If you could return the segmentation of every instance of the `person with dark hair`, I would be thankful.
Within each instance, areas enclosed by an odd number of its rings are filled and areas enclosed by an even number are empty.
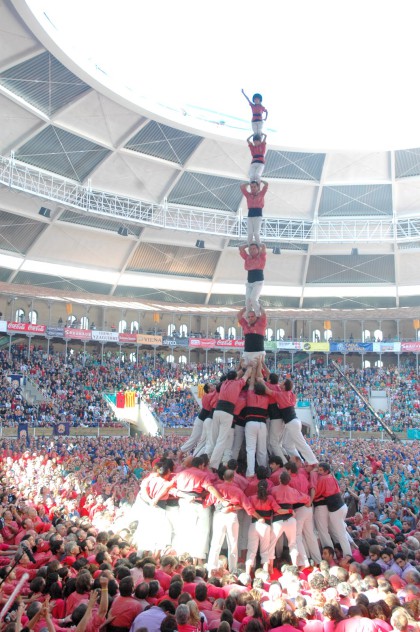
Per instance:
[[[272,534],[271,524],[273,515],[281,510],[275,499],[268,493],[268,485],[267,480],[261,480],[258,485],[257,493],[248,498],[254,510],[261,518],[253,517],[248,533],[248,546],[246,562],[246,572],[249,576],[254,566],[257,552],[259,546],[261,561],[264,567],[267,571],[269,565],[270,545]]]
[[[286,455],[282,446],[285,427],[275,396],[275,393],[281,392],[281,386],[279,383],[279,376],[275,373],[270,373],[264,363],[263,367],[268,377],[268,385],[271,392],[269,396],[269,404],[268,408],[269,424],[268,428],[269,432],[268,445],[270,455],[281,458],[282,464],[286,462]]]
[[[290,476],[287,471],[283,471],[280,476],[280,484],[272,489],[271,493],[278,504],[286,513],[274,516],[273,519],[271,540],[270,547],[270,561],[274,560],[275,556],[275,548],[280,536],[284,533],[287,537],[290,556],[293,564],[297,566],[298,550],[296,540],[297,527],[293,509],[295,505],[305,506],[310,504],[310,495],[304,494],[290,486]]]
[[[219,398],[213,414],[213,423],[212,427],[213,437],[215,438],[214,445],[210,460],[210,467],[217,470],[224,456],[225,450],[232,447],[234,433],[232,427],[234,408],[240,392],[245,385],[248,378],[251,374],[252,367],[248,367],[244,374],[240,371],[239,376],[236,371],[230,370],[227,374],[227,378],[222,384],[220,389]]]
[[[237,314],[238,323],[242,328],[244,340],[244,349],[242,358],[248,363],[255,359],[265,357],[264,343],[267,324],[267,317],[265,311],[260,307],[260,317],[253,311],[249,311],[247,315],[245,315],[246,307],[243,307]]]
[[[113,618],[109,625],[108,623],[107,632],[128,632],[134,620],[143,610],[143,608],[139,600],[133,597],[134,584],[131,577],[124,577],[119,584],[119,595],[116,596],[113,601],[109,613],[109,618]]]
[[[261,607],[258,601],[252,600],[248,601],[245,607],[245,616],[242,621],[240,628],[240,632],[256,632],[257,628],[259,630],[261,624],[263,631],[265,628],[265,624]]]
[[[296,401],[296,396],[293,390],[293,383],[290,379],[286,379],[283,383],[281,391],[275,393],[275,399],[280,411],[281,416],[285,424],[283,439],[283,449],[291,456],[301,457],[310,465],[318,464],[318,460],[302,434],[302,422],[297,416],[295,409]]]
[[[181,446],[180,450],[182,453],[186,453],[196,448],[200,441],[202,436],[204,422],[210,415],[212,411],[211,403],[213,398],[213,394],[215,390],[215,385],[210,383],[206,383],[203,388],[202,405],[201,410],[194,421],[192,431],[190,436],[185,443]]]
[[[267,144],[266,143],[267,134],[251,134],[247,139],[248,147],[251,154],[251,162],[248,174],[249,182],[254,182],[261,183],[261,177],[263,173],[265,165],[265,156]]]
[[[245,299],[245,318],[249,317],[250,312],[254,312],[258,318],[261,314],[261,308],[259,300],[264,284],[264,270],[266,263],[266,249],[265,245],[259,242],[259,231],[262,217],[252,218],[248,217],[248,227],[254,226],[258,219],[257,228],[252,229],[248,228],[249,234],[254,233],[258,238],[255,238],[255,242],[251,240],[248,247],[244,245],[239,246],[239,253],[244,262],[244,268],[247,273],[247,277]],[[252,182],[251,189],[256,185]],[[254,232],[258,229],[258,233]]]
[[[228,547],[228,567],[231,573],[235,573],[237,569],[238,553],[238,538],[239,530],[238,511],[244,509],[249,516],[259,517],[246,495],[238,488],[234,482],[234,470],[225,470],[223,477],[223,483],[217,485],[217,489],[224,500],[228,501],[227,507],[220,503],[216,503],[213,519],[212,539],[208,559],[207,567],[209,572],[219,568],[219,555],[226,536]]]
[[[176,618],[174,615],[167,615],[162,621],[160,627],[160,632],[174,632],[178,630],[178,626]]]
[[[251,108],[252,114],[252,129],[254,134],[262,134],[263,125],[263,121],[267,119],[268,115],[268,111],[262,104],[263,99],[261,93],[255,93],[252,98],[252,102],[246,94],[242,88],[241,92],[246,99],[248,103]]]
[[[153,606],[139,614],[134,620],[130,628],[130,632],[139,632],[140,628],[146,628],[150,632],[160,632],[160,627],[163,620],[169,615],[175,615],[175,605],[169,600],[165,599],[160,602],[158,606]]]
[[[267,466],[267,420],[269,400],[266,387],[261,375],[261,359],[260,357],[252,367],[251,378],[247,394],[247,405],[245,417],[245,433],[247,460],[247,468],[246,473],[247,477],[252,477],[255,472],[255,459],[259,466]]]
[[[323,462],[318,465],[318,477],[315,492],[314,501],[324,500],[328,510],[328,531],[331,535],[332,541],[340,544],[344,555],[352,555],[345,519],[347,514],[347,505],[344,503],[339,485],[332,473],[329,463]],[[318,521],[319,514],[315,513],[315,522],[319,533],[325,528],[325,524]]]

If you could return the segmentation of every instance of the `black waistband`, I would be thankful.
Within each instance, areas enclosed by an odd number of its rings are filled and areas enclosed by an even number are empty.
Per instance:
[[[223,400],[219,400],[218,402],[215,410],[223,411],[233,415],[235,404],[231,402]]]
[[[254,333],[248,333],[244,335],[245,341],[245,345],[244,352],[257,352],[264,351],[264,336],[260,334]]]
[[[281,414],[277,404],[273,403],[270,403],[268,407],[268,415],[270,419],[281,419]]]
[[[262,516],[261,512],[257,512],[260,513],[262,518],[263,518],[265,523],[267,524],[271,524],[272,522],[272,516],[268,517],[266,517]],[[254,517],[253,516],[251,522],[254,523],[258,522],[259,520],[258,518]]]
[[[257,269],[255,270],[250,270],[248,271],[247,280],[248,283],[251,283],[264,281],[264,274],[262,269]]]
[[[202,408],[198,416],[199,419],[203,421],[210,416],[210,410]]]
[[[248,217],[262,217],[262,207],[249,207],[248,210]]]
[[[293,517],[291,513],[289,514],[277,514],[273,516],[273,522],[281,521],[285,521],[292,517]]]
[[[326,506],[326,504],[327,504],[325,499],[321,499],[323,500],[313,501],[313,506],[315,507],[322,506]]]
[[[305,504],[303,503],[295,503],[297,504],[293,504],[293,509],[295,509],[295,510],[301,507],[305,506]]]
[[[293,420],[297,418],[297,417],[294,406],[289,406],[291,407],[281,408],[279,409],[281,414],[281,418],[283,419],[285,424],[286,424]]]
[[[341,508],[344,504],[344,502],[342,498],[341,493],[337,493],[330,496],[326,497],[326,504],[328,508],[329,512],[334,512]]]
[[[267,416],[267,409],[263,408],[249,406],[246,410],[246,414],[245,419],[246,422],[253,421],[266,422]]]

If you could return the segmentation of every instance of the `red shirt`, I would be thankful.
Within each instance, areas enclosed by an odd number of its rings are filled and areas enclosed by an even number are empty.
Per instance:
[[[255,257],[253,257],[244,250],[240,250],[240,255],[244,260],[244,267],[246,271],[255,270],[264,270],[266,263],[266,252],[264,249],[259,251],[259,254]]]
[[[251,163],[255,162],[265,164],[266,142],[262,142],[257,146],[256,146],[252,143],[249,142],[248,144],[251,154],[252,158]]]
[[[243,378],[232,380],[225,380],[222,384],[220,389],[220,393],[219,402],[220,400],[234,404],[236,403],[240,393],[247,381]]]
[[[257,334],[265,336],[265,332],[267,324],[267,318],[265,313],[257,318],[254,324],[249,324],[247,320],[243,317],[238,321],[243,330],[244,335],[251,334]]]
[[[265,107],[260,103],[261,104],[256,104],[252,102],[250,102],[250,106],[252,111],[252,122],[255,122],[262,121],[262,114],[265,112],[267,115],[267,111]]]
[[[119,595],[115,597],[109,613],[111,617],[113,616],[112,626],[123,627],[129,628],[134,620],[143,610],[141,603],[136,599],[132,597],[123,597]]]
[[[241,190],[244,196],[247,200],[248,209],[254,208],[258,208],[262,209],[264,206],[264,201],[265,195],[268,189],[268,185],[266,184],[255,194],[254,194],[247,190],[246,185],[241,185]]]

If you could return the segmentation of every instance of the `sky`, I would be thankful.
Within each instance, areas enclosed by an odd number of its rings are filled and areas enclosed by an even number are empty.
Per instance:
[[[142,108],[164,112],[172,121],[185,112],[183,123],[200,129],[206,119],[220,133],[238,138],[249,134],[250,109],[241,93],[242,87],[250,95],[259,91],[269,112],[267,124],[268,141],[280,148],[313,151],[336,150],[383,150],[420,147],[420,108],[418,31],[420,4],[417,0],[280,0],[257,3],[246,0],[152,0],[70,0],[27,0],[28,5],[67,54],[91,71],[96,79],[103,77],[118,92],[123,92]]]

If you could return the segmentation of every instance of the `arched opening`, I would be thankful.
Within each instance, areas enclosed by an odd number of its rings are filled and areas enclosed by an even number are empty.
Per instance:
[[[188,335],[188,328],[186,324],[181,324],[180,326],[179,333],[180,331],[180,336],[186,338]]]
[[[130,327],[130,332],[133,333],[138,333],[139,329],[139,325],[138,321],[132,321]]]
[[[120,320],[118,326],[118,331],[119,333],[123,333],[127,331],[127,324],[126,320]]]
[[[378,329],[374,331],[374,340],[378,342],[381,342],[383,339],[383,331]]]
[[[383,363],[382,360],[377,360],[376,362],[375,360],[374,366],[378,368],[382,368],[383,367]]]
[[[223,362],[223,358],[220,356],[219,356],[215,358],[215,363],[220,364],[224,363]]]
[[[173,363],[174,361],[174,356],[171,354],[170,354],[166,356],[166,359],[167,363]]]
[[[167,335],[173,337],[176,331],[176,327],[175,324],[171,323],[173,324],[169,324],[167,330]]]
[[[370,368],[371,366],[371,364],[369,360],[364,360],[362,364],[363,368]]]
[[[187,362],[187,357],[185,355],[181,355],[178,360],[179,364],[185,365]]]
[[[15,321],[20,323],[24,322],[25,317],[25,313],[23,309],[20,308],[16,310],[15,317]]]
[[[228,338],[234,340],[236,339],[236,328],[232,326],[228,328]]]
[[[225,331],[223,326],[219,326],[216,328],[215,337],[219,339],[224,339],[225,335]]]
[[[324,329],[324,339],[325,341],[329,341],[332,336],[332,331],[330,329],[326,329],[325,331]]]
[[[371,334],[370,330],[365,329],[362,333],[362,341],[365,342],[370,342],[371,337],[370,332]]]
[[[320,342],[320,330],[316,329],[312,331],[312,341],[315,342]],[[325,336],[325,331],[324,334]]]
[[[285,336],[285,330],[282,328],[278,328],[276,334],[276,339],[279,340],[284,340]]]
[[[273,340],[274,332],[272,328],[267,328],[265,332],[265,337],[267,341],[271,341]]]
[[[129,357],[131,362],[136,363],[137,359],[136,354],[135,352],[131,352]]]
[[[84,317],[81,317],[80,324],[81,329],[88,330],[89,328],[89,320],[86,316],[82,316]]]
[[[37,311],[33,310],[31,310],[28,315],[29,322],[34,325],[37,324],[38,320],[38,315]]]

